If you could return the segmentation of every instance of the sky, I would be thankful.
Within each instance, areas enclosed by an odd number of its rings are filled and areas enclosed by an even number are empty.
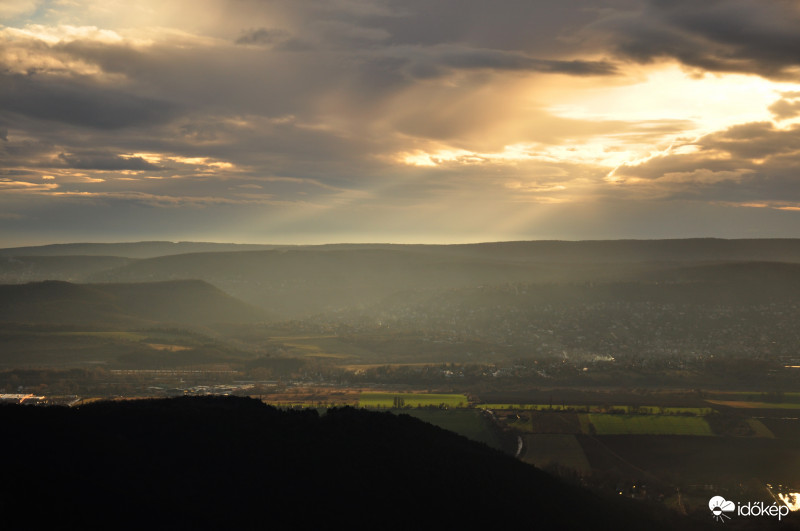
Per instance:
[[[794,0],[145,0],[0,0],[0,247],[82,241],[186,240],[266,243],[389,242],[449,243],[507,240],[720,237],[729,238],[800,237],[800,3]]]

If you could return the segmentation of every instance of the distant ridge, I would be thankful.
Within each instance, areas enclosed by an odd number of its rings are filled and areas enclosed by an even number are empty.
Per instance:
[[[450,250],[467,253],[479,253],[532,262],[566,262],[581,261],[617,263],[624,262],[715,261],[779,261],[800,262],[800,239],[739,239],[693,238],[689,239],[624,240],[547,241],[491,242],[476,244],[450,246]]]
[[[798,269],[787,266],[800,264],[800,239],[752,239],[730,240],[708,238],[704,239],[580,241],[530,241],[445,245],[347,244],[303,246],[266,246],[181,242],[143,242],[127,244],[75,244],[22,249],[40,253],[97,252],[107,256],[10,256],[21,248],[3,250],[0,259],[0,282],[17,283],[48,279],[81,282],[129,283],[200,279],[249,304],[268,310],[281,319],[300,318],[315,314],[365,308],[399,292],[411,290],[435,290],[523,283],[650,282],[712,282],[731,277],[741,278],[755,287],[754,278],[777,276],[794,285]],[[135,255],[160,254],[151,258],[107,257],[108,253]]]
[[[82,243],[54,244],[39,246],[20,247],[0,249],[0,256],[109,256],[129,258],[148,258],[168,255],[201,252],[230,251],[265,250],[281,247],[274,245],[240,244],[197,242],[144,241],[128,243]]]
[[[666,274],[666,279],[679,277],[674,268],[707,264],[754,262],[800,263],[800,240],[674,240],[583,242],[507,242],[465,245],[430,245],[322,246],[243,252],[196,253],[166,256],[138,261],[91,275],[88,280],[106,282],[129,282],[191,278],[203,279],[248,303],[270,308],[283,316],[292,317],[374,303],[399,291],[414,289],[446,289],[510,283],[558,283],[657,280],[659,275]]]
[[[145,258],[192,253],[285,250],[341,251],[352,250],[389,250],[476,256],[485,255],[513,260],[551,262],[582,260],[613,262],[667,261],[709,261],[722,260],[745,261],[783,261],[800,262],[800,239],[740,239],[692,238],[688,239],[627,240],[584,240],[580,241],[546,240],[489,242],[464,244],[393,244],[385,243],[301,245],[243,244],[196,242],[149,241],[125,243],[70,243],[0,249],[0,256],[99,256],[133,258]]]

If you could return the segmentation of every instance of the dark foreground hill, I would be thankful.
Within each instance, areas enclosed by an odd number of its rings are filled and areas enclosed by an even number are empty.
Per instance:
[[[494,450],[408,416],[346,409],[332,410],[320,417],[316,411],[280,411],[255,400],[207,397],[151,401],[97,403],[73,409],[0,406],[0,449],[4,458],[4,481],[0,483],[0,514],[10,530],[22,522],[35,529],[47,518],[57,520],[59,528],[150,529],[299,529],[339,527],[381,529],[509,529],[512,525],[540,529],[694,529],[700,525],[657,507],[619,498],[603,498],[563,482]]]
[[[191,324],[250,322],[263,318],[263,311],[252,307],[230,296],[206,282],[195,280],[127,284],[96,284],[82,285],[59,281],[38,282],[19,285],[0,285],[0,322],[47,324],[85,324],[94,326],[111,325],[138,325],[156,322]]]

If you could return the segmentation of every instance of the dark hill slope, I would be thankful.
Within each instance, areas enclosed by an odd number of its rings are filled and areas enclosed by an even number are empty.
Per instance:
[[[751,290],[756,298],[767,293],[781,294],[785,289],[800,286],[800,264],[767,262],[629,262],[613,263],[593,262],[589,255],[583,262],[580,253],[570,256],[574,263],[535,262],[534,255],[526,255],[529,259],[510,260],[508,250],[516,249],[515,244],[486,244],[470,248],[474,250],[499,246],[501,252],[494,258],[489,254],[454,256],[450,249],[396,246],[390,249],[284,250],[233,253],[205,253],[168,256],[139,261],[95,275],[94,280],[130,282],[192,278],[203,279],[254,305],[267,306],[285,317],[357,307],[365,308],[399,292],[470,288],[513,283],[544,284],[617,283],[684,284],[676,288],[649,288],[667,293],[672,299],[679,299],[685,291],[690,298],[699,300],[719,292],[722,299],[732,298],[724,293],[732,283],[738,293]],[[615,249],[624,242],[605,242],[607,249],[596,242],[603,258],[612,259],[605,251]],[[555,296],[584,295],[585,289],[563,288]],[[662,258],[674,258],[681,253],[661,253]],[[715,253],[702,254],[698,252],[691,256],[708,257]],[[622,260],[631,257],[622,253]]]
[[[800,262],[800,239],[739,239],[696,238],[690,239],[632,240],[562,241],[498,242],[447,246],[452,253],[501,257],[507,260],[534,262],[569,263],[583,262],[604,263],[740,261],[765,261]]]
[[[221,322],[253,322],[263,317],[263,312],[237,300],[204,281],[180,281],[130,284],[99,284],[81,285],[58,281],[51,281],[14,285],[0,285],[0,321],[7,322],[46,324],[85,324],[94,326],[111,325],[138,325],[157,322],[192,324],[203,324]]]
[[[0,321],[5,322],[47,324],[73,324],[92,323],[113,325],[138,324],[144,322],[123,310],[113,296],[100,290],[85,286],[59,281],[45,281],[18,285],[0,285]]]
[[[107,284],[92,286],[115,297],[126,310],[137,316],[158,321],[189,323],[253,322],[262,319],[265,312],[242,302],[210,284],[201,280],[165,281],[164,282]]]
[[[57,515],[60,528],[157,529],[309,529],[313,528],[384,529],[509,529],[518,522],[535,529],[693,529],[699,525],[661,509],[622,499],[602,498],[566,484],[494,450],[408,416],[346,409],[334,410],[321,417],[314,411],[279,411],[252,399],[204,398],[93,404],[76,409],[0,407],[0,422],[7,435],[0,440],[2,455],[15,456],[5,464],[0,510],[6,524],[18,519],[35,528],[45,514]]]
[[[679,268],[653,273],[649,281],[621,282],[547,283],[543,284],[521,283],[489,287],[484,286],[424,292],[419,290],[399,292],[366,309],[364,313],[374,315],[378,312],[410,313],[439,315],[447,308],[539,308],[552,305],[557,306],[585,307],[597,304],[625,304],[650,303],[658,305],[693,305],[743,307],[781,303],[792,303],[800,299],[800,264],[766,263],[741,264],[737,263]]]
[[[526,279],[536,275],[531,266],[479,260],[454,259],[434,253],[392,249],[388,250],[372,249],[329,250],[284,250],[231,253],[205,253],[168,256],[144,260],[94,276],[96,282],[131,282],[193,278],[203,279],[248,302],[275,310],[285,317],[372,303],[400,289],[426,289],[502,282]]]

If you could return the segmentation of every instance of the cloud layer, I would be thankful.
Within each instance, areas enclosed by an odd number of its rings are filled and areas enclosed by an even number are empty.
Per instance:
[[[668,1],[662,0],[577,0],[571,3],[385,0],[215,0],[160,2],[14,0],[0,6],[0,211],[0,233],[9,244],[84,239],[190,238],[244,241],[472,241],[489,239],[720,236],[800,236],[800,200],[800,187],[794,174],[800,152],[799,7],[785,0]]]

